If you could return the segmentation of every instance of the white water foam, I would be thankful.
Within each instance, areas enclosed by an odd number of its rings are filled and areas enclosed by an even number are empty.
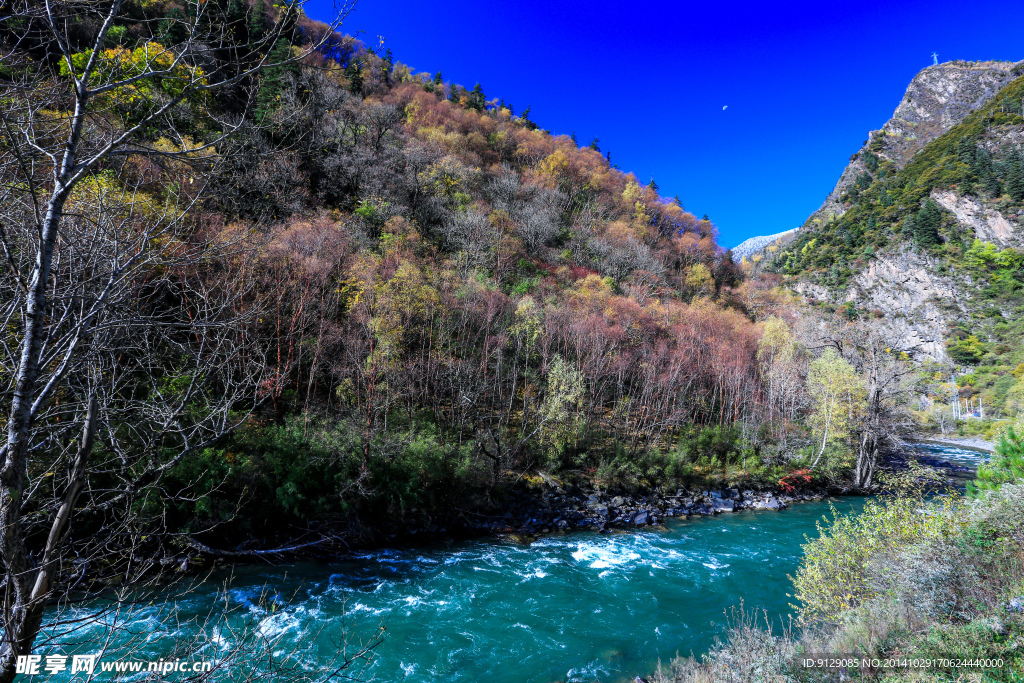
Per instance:
[[[572,557],[579,563],[589,563],[589,568],[604,569],[624,565],[640,559],[641,555],[630,549],[616,545],[608,544],[597,545],[589,543],[580,543],[577,550],[572,553]]]

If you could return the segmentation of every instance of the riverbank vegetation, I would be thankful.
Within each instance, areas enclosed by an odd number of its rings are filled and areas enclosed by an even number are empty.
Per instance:
[[[701,659],[679,658],[659,671],[653,680],[659,683],[710,681],[818,681],[859,679],[902,681],[971,680],[1016,681],[1024,670],[1024,582],[1024,440],[1018,435],[1024,420],[1002,433],[994,459],[982,468],[967,497],[948,495],[927,498],[918,484],[919,473],[892,480],[892,492],[869,502],[861,514],[838,516],[819,525],[819,538],[808,540],[802,564],[793,578],[798,624],[773,624],[762,615],[736,614],[728,638]],[[1002,664],[983,668],[939,667],[865,671],[808,669],[799,663],[805,655],[878,659],[935,659],[998,660]]]

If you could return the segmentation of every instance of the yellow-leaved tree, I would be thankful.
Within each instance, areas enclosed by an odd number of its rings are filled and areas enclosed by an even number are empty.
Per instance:
[[[864,382],[850,363],[845,360],[833,348],[827,348],[821,356],[810,363],[808,377],[808,392],[812,401],[812,412],[807,420],[816,439],[820,439],[820,446],[811,469],[818,465],[829,443],[847,438],[851,424],[863,410],[867,395]]]

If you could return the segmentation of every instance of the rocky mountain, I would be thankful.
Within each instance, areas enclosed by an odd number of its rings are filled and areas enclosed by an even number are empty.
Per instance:
[[[735,259],[749,258],[760,252],[770,245],[793,235],[799,229],[795,228],[790,230],[764,236],[758,236],[747,239],[731,250]]]
[[[842,215],[849,207],[849,191],[868,170],[866,161],[872,153],[901,167],[928,143],[958,124],[969,114],[984,104],[1013,79],[1014,63],[997,61],[979,62],[954,61],[925,68],[913,78],[892,117],[879,130],[869,131],[868,138],[843,171],[836,185],[819,208],[808,219],[807,224],[817,224]]]
[[[1007,393],[1024,374],[1024,62],[953,62],[926,68],[914,78],[894,114],[852,158],[832,193],[795,236],[768,260],[767,268],[780,273],[813,304],[840,315],[878,320],[893,336],[894,346],[943,363],[965,378],[960,394],[980,394],[998,411],[1005,403]]]

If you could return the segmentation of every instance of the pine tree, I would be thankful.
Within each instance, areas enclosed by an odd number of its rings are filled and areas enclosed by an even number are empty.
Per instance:
[[[1018,435],[1011,426],[1001,437],[994,456],[985,464],[978,467],[977,479],[972,482],[968,482],[968,493],[975,498],[985,491],[997,490],[1005,483],[1012,483],[1019,482],[1024,476],[1024,435]]]
[[[264,37],[268,29],[268,24],[266,14],[266,6],[264,0],[257,0],[252,8],[252,12],[249,19],[249,40],[254,41],[258,41]]]
[[[382,78],[387,85],[391,85],[391,78],[393,67],[393,58],[391,49],[389,48],[386,52],[380,68]]]
[[[942,211],[933,200],[928,200],[918,212],[914,220],[913,238],[919,246],[928,248],[940,244],[939,228],[942,220]]]
[[[1003,193],[1003,187],[997,176],[993,172],[984,178],[984,186],[986,191],[993,197],[1000,197]]]
[[[469,96],[469,107],[475,109],[478,111],[483,111],[485,104],[485,96],[480,83],[476,83]]]
[[[161,20],[158,26],[158,31],[160,36],[160,40],[169,45],[175,45],[184,42],[188,37],[187,23],[185,15],[180,8],[174,7],[167,14],[165,18]]]
[[[264,70],[256,99],[255,114],[256,119],[260,120],[280,107],[281,96],[288,87],[288,74],[298,74],[298,68],[296,64],[279,64],[291,58],[291,44],[285,39],[280,37],[268,57],[268,61],[279,65],[269,67]]]
[[[348,91],[353,94],[363,96],[363,79],[361,71],[361,64],[358,60],[349,61],[349,64],[345,70],[345,75],[349,82]]]
[[[246,6],[243,0],[229,0],[226,19],[229,27],[235,35],[236,40],[244,43],[246,39],[245,33],[246,29],[245,21],[246,17]]]
[[[1007,163],[1006,184],[1006,190],[1013,201],[1017,202],[1024,201],[1024,160],[1018,150],[1013,150],[1009,156]]]
[[[435,86],[443,85],[443,79],[442,72],[438,71],[434,77],[434,81]]]

